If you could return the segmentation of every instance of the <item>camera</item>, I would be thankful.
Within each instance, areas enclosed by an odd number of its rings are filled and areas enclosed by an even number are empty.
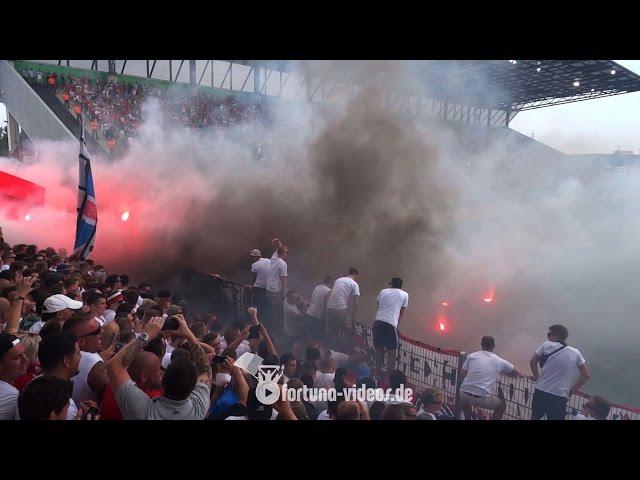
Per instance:
[[[162,328],[161,331],[173,331],[178,330],[179,326],[179,322],[177,318],[175,316],[171,316],[171,317],[166,318]]]
[[[217,356],[213,357],[212,362],[214,364],[223,364],[227,358],[227,356],[223,355],[215,355]]]

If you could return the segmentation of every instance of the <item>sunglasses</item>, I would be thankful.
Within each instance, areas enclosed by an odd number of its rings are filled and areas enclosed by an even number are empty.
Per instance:
[[[83,338],[100,334],[101,332],[102,327],[98,325],[97,329],[87,334],[80,336],[76,337],[79,339],[79,338]]]

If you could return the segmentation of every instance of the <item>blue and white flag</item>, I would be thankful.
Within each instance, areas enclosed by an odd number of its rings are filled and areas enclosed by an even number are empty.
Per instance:
[[[77,225],[74,248],[74,254],[78,255],[82,260],[89,258],[94,246],[97,224],[97,210],[94,186],[89,156],[84,137],[84,115],[82,119],[80,142],[79,167],[79,178],[77,212]]]

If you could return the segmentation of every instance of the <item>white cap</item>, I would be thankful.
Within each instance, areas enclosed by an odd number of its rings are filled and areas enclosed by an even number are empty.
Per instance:
[[[68,308],[75,310],[82,308],[84,302],[77,301],[70,298],[63,294],[56,294],[49,297],[45,300],[43,304],[44,308],[43,313],[55,313],[63,310]]]

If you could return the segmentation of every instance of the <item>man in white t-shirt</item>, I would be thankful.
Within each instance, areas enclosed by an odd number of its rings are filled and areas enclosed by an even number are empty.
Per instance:
[[[331,345],[343,350],[347,350],[347,341],[354,327],[358,301],[360,294],[359,286],[356,280],[359,274],[358,270],[354,268],[350,268],[347,276],[339,278],[335,281],[326,305],[328,333]],[[351,318],[349,318],[348,311],[351,302],[352,305]]]
[[[548,340],[542,343],[535,352],[531,359],[530,364],[536,382],[532,403],[532,420],[538,420],[545,416],[549,420],[564,420],[566,415],[566,405],[570,396],[578,391],[589,378],[590,374],[583,356],[577,349],[567,345],[568,329],[560,324],[549,327]],[[538,362],[543,367],[538,372]]]
[[[396,351],[398,347],[398,325],[408,305],[409,295],[402,289],[403,281],[398,277],[394,277],[389,284],[391,288],[382,289],[377,298],[378,309],[372,329],[374,346],[376,351],[376,369],[380,373],[387,355],[386,362],[388,372],[395,370],[396,355]]]
[[[310,318],[310,324],[311,334],[314,339],[324,338],[327,332],[326,321],[326,305],[334,282],[332,276],[325,276],[323,283],[316,286],[312,293],[307,313]]]
[[[90,291],[86,293],[84,301],[89,307],[92,315],[100,325],[104,325],[106,323],[105,321],[104,314],[107,308],[107,302],[106,298],[102,293],[95,291]]]
[[[26,373],[29,362],[25,354],[25,348],[16,335],[5,333],[0,333],[0,420],[11,420],[18,419],[18,400],[19,392],[14,385],[15,380]]]
[[[481,343],[481,350],[470,354],[466,359],[461,370],[460,404],[466,420],[471,418],[472,406],[494,411],[491,420],[500,420],[506,408],[505,400],[494,394],[495,384],[500,374],[505,374],[511,376],[521,375],[514,366],[494,353],[495,341],[492,336],[483,336]]]
[[[280,244],[270,261],[269,272],[266,289],[266,293],[269,306],[268,321],[262,323],[267,323],[267,327],[272,331],[281,332],[283,328],[283,301],[286,296],[288,288],[287,283],[287,265],[286,261],[288,254],[288,246]]]
[[[334,380],[335,376],[336,366],[335,360],[329,357],[325,357],[320,362],[320,370],[316,374],[314,381],[314,388],[320,388],[329,389],[334,388]]]
[[[335,378],[336,365],[335,360],[327,356],[320,361],[320,368],[315,374],[313,387],[317,389],[322,389],[329,390],[335,388],[334,380]],[[328,405],[327,401],[320,399],[324,397],[319,397],[318,399],[310,401],[310,402],[317,411],[321,412],[327,409]],[[317,419],[323,419],[322,417]]]
[[[269,277],[271,261],[267,258],[263,258],[260,250],[256,249],[252,249],[250,252],[250,256],[252,263],[251,269],[253,280],[251,291],[251,295],[250,306],[258,308],[258,315],[260,319],[266,316],[268,306],[266,290]]]

